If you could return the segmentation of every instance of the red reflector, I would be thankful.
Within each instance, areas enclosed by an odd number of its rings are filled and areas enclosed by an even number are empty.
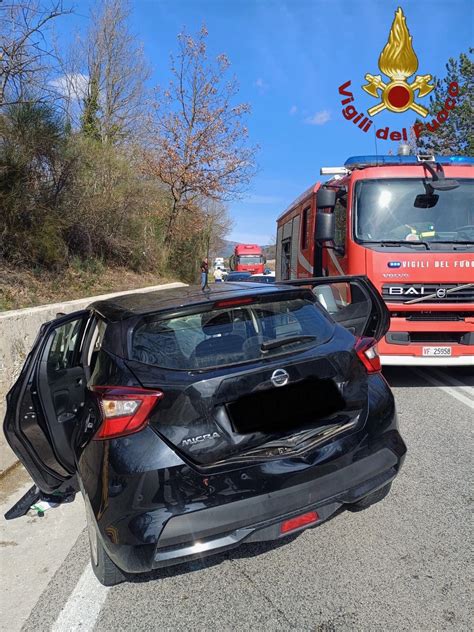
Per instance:
[[[355,349],[359,358],[364,365],[368,373],[375,373],[381,371],[381,364],[380,357],[378,354],[376,343],[377,341],[373,338],[368,337],[358,338],[355,345]]]
[[[219,301],[214,304],[214,308],[216,309],[230,307],[240,305],[250,304],[255,301],[253,297],[242,297],[240,298],[230,299]]]
[[[96,395],[102,415],[102,424],[93,439],[108,439],[128,435],[139,431],[147,425],[149,415],[157,402],[164,397],[163,392],[133,387],[101,386],[95,386],[91,389]]]
[[[287,520],[282,523],[280,529],[281,533],[287,533],[300,528],[307,525],[317,522],[319,520],[319,516],[316,511],[312,511],[305,514]]]

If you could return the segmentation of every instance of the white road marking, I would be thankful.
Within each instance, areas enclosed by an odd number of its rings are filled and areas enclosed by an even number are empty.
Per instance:
[[[438,369],[432,369],[431,372],[441,381],[445,381],[455,387],[458,387],[461,392],[474,399],[474,387],[465,384],[459,380],[455,378],[447,372],[444,373]]]
[[[75,632],[76,630],[82,632],[91,632],[94,627],[107,596],[110,589],[100,584],[94,574],[90,564],[88,564],[77,584],[64,606],[52,627],[50,632]]]
[[[467,406],[474,411],[474,400],[465,395],[461,390],[465,387],[453,386],[447,386],[441,381],[429,373],[419,369],[413,367],[411,370],[423,379],[429,382],[447,394],[461,402]]]

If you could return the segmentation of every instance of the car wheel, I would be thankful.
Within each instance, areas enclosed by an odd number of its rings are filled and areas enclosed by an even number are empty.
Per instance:
[[[352,511],[361,511],[366,509],[374,504],[379,502],[387,496],[391,489],[392,483],[390,483],[366,496],[357,502],[350,505],[349,508]]]
[[[97,533],[97,530],[88,514],[87,518],[92,568],[94,573],[101,584],[105,586],[112,586],[122,583],[126,578],[124,574],[121,570],[109,557]]]

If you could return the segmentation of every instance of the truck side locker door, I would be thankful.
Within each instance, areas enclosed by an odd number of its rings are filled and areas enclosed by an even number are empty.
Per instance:
[[[288,284],[312,288],[313,292],[323,306],[330,314],[334,320],[348,329],[357,337],[369,337],[379,341],[389,329],[390,315],[385,303],[371,281],[366,276],[339,276],[335,277],[323,277],[308,279],[304,279],[288,282]]]
[[[81,430],[86,412],[84,405],[85,400],[86,382],[81,357],[82,347],[87,324],[90,318],[90,311],[84,310],[57,319],[43,325],[17,381],[7,395],[7,410],[4,423],[4,432],[10,446],[27,470],[37,486],[45,493],[51,493],[57,490],[75,475],[75,449],[77,437]]]

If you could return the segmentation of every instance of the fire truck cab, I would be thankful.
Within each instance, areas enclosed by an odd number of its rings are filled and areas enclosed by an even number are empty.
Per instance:
[[[230,267],[232,271],[247,272],[254,274],[262,274],[264,271],[266,259],[265,258],[261,246],[254,244],[237,244],[234,249],[234,253],[230,258]]]
[[[454,156],[361,156],[349,158],[342,167],[320,169],[322,174],[333,176],[328,182],[313,185],[295,200],[277,220],[276,280],[342,275],[367,275],[381,293],[391,313],[391,327],[377,347],[385,365],[474,365],[474,158]],[[335,300],[344,301],[342,294]]]

